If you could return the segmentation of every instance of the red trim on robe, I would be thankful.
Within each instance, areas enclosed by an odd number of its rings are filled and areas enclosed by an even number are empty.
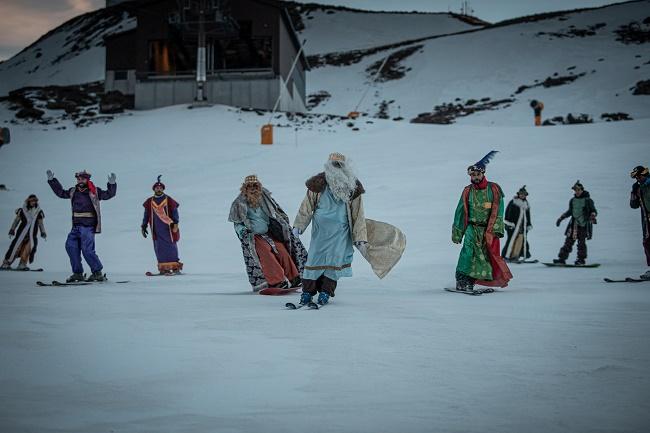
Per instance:
[[[499,189],[495,183],[489,183],[493,194],[492,209],[491,214],[486,228],[485,237],[488,254],[492,269],[493,276],[493,280],[477,280],[475,284],[491,287],[507,287],[508,283],[512,278],[512,274],[504,260],[500,254],[500,239],[493,234],[494,225],[498,216],[500,196]],[[487,239],[490,238],[491,242]]]

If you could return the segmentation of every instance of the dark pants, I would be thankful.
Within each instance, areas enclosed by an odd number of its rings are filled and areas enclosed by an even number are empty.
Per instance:
[[[563,260],[567,260],[572,251],[573,247],[577,239],[577,258],[583,260],[587,258],[587,247],[586,243],[587,233],[587,228],[578,226],[576,239],[571,235],[566,237],[565,242],[559,252],[558,257]]]
[[[647,265],[650,266],[650,237],[643,239],[643,244],[647,262]]]
[[[95,251],[95,231],[94,227],[80,226],[78,225],[73,227],[67,238],[65,246],[67,253],[69,257],[73,273],[83,274],[83,267],[81,259],[82,253],[84,258],[90,267],[92,272],[98,272],[102,270],[103,266]]]
[[[310,294],[314,295],[318,292],[326,292],[329,296],[334,297],[335,295],[334,293],[337,286],[337,281],[331,279],[323,275],[316,280],[303,279],[302,283],[303,287],[302,291]]]

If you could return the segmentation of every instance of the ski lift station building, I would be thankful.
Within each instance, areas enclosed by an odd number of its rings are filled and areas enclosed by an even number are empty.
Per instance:
[[[278,0],[133,0],[106,3],[108,7],[122,8],[137,20],[136,27],[106,37],[106,68],[105,91],[119,91],[133,98],[135,109],[148,109],[194,102],[197,94],[197,69],[204,72],[205,83],[202,91],[207,102],[249,108],[272,110],[280,95],[279,111],[305,112],[305,102],[307,61],[300,49],[301,44],[291,22],[288,12]],[[199,46],[204,46],[205,55],[199,55]],[[198,43],[201,37],[205,43]]]

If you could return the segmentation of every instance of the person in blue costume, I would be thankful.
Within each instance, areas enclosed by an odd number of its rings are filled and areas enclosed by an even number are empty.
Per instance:
[[[65,190],[51,170],[47,170],[48,183],[55,194],[60,198],[70,200],[72,211],[72,229],[67,238],[65,247],[69,257],[73,274],[65,281],[70,282],[78,282],[84,280],[83,268],[81,259],[83,255],[91,270],[92,274],[88,277],[87,281],[104,281],[103,266],[95,250],[95,235],[101,233],[102,221],[101,217],[100,202],[111,199],[115,196],[117,191],[116,176],[112,172],[108,177],[107,189],[103,190],[95,186],[91,180],[91,174],[84,170],[75,174],[77,184]]]
[[[314,295],[319,294],[317,302],[323,306],[334,296],[339,278],[352,277],[353,245],[365,256],[368,240],[362,197],[365,190],[342,154],[333,152],[325,165],[325,171],[314,176],[306,182],[307,192],[294,223],[294,235],[302,234],[311,223],[312,227],[311,242],[303,274],[303,292],[300,303],[305,304],[311,302]]]

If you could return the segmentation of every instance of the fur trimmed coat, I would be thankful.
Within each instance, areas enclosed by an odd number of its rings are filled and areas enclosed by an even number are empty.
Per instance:
[[[367,248],[364,257],[371,266],[375,274],[380,278],[384,278],[400,260],[406,246],[406,237],[399,229],[389,224],[365,218],[362,196],[365,192],[363,185],[357,179],[357,185],[347,206],[348,221],[351,228],[350,232],[354,243],[361,242],[367,242]],[[325,190],[327,184],[325,173],[320,173],[306,181],[307,192],[294,221],[294,226],[303,234],[311,222],[321,195]]]
[[[304,269],[304,265],[307,260],[307,252],[300,240],[292,232],[288,216],[274,199],[269,191],[263,188],[260,205],[269,217],[269,232],[265,235],[261,235],[274,251],[276,249],[275,242],[282,242],[286,248],[301,276]],[[229,215],[228,221],[234,224],[236,234],[238,225],[243,225],[244,229],[238,234],[241,244],[247,274],[253,291],[258,291],[269,286],[264,276],[255,246],[255,235],[252,229],[252,225],[247,215],[249,207],[246,198],[240,194],[232,203]]]
[[[29,263],[33,263],[38,244],[38,233],[40,230],[41,236],[45,235],[44,218],[44,212],[38,207],[29,209],[26,202],[23,206],[15,211],[16,216],[10,230],[16,234],[10,245],[4,257],[5,262],[12,263],[20,254],[21,247],[26,240],[29,244],[30,250],[29,259]]]

